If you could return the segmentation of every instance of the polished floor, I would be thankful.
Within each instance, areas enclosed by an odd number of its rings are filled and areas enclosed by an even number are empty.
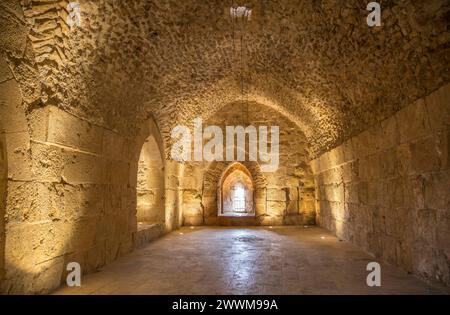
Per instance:
[[[392,266],[382,265],[382,280],[381,287],[367,287],[366,280],[368,273],[366,266],[373,258],[347,242],[342,242],[325,230],[317,227],[248,227],[243,228],[211,227],[189,228],[185,227],[169,234],[125,256],[96,273],[82,277],[82,286],[77,288],[64,287],[54,293],[59,294],[194,294],[198,295],[215,294],[428,294],[445,293]]]

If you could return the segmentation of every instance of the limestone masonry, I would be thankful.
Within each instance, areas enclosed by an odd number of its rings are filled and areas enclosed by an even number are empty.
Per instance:
[[[7,294],[47,294],[65,284],[68,262],[79,262],[86,276],[157,238],[185,226],[260,226],[267,227],[316,225],[329,230],[341,240],[354,244],[380,262],[395,265],[429,283],[450,288],[450,1],[381,0],[382,26],[370,28],[366,22],[368,1],[294,0],[249,0],[244,3],[251,10],[251,21],[230,18],[230,2],[189,0],[79,0],[81,25],[67,25],[69,0],[1,0],[0,5],[0,292]],[[201,118],[205,126],[278,126],[280,131],[279,166],[275,172],[262,172],[260,161],[199,161],[177,162],[170,158],[171,132],[176,125],[190,125],[195,118]],[[238,196],[238,186],[246,192]]]

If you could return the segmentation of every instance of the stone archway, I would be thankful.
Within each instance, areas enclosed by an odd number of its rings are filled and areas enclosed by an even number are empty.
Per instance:
[[[254,186],[253,179],[250,172],[243,164],[236,162],[229,165],[222,175],[219,184],[217,191],[218,199],[218,216],[255,216],[254,195],[255,191]]]
[[[164,157],[165,150],[162,136],[155,120],[152,116],[144,122],[138,134],[133,154],[133,160],[130,177],[135,178],[134,187],[136,195],[136,218],[137,228],[135,244],[139,246],[159,236],[167,230],[167,225],[171,223],[166,219],[166,187],[165,183],[166,161]]]
[[[164,163],[155,137],[152,133],[145,141],[140,154],[138,166],[137,195],[137,218],[138,224],[144,224],[148,225],[153,224],[163,224],[165,220],[164,197],[165,199],[164,182]]]
[[[218,162],[211,162],[205,170],[203,180],[202,203],[204,218],[205,225],[259,225],[263,224],[266,216],[266,205],[267,181],[262,172],[258,163],[253,161],[233,162],[232,163],[222,161]],[[227,177],[228,171],[232,171],[237,169],[244,170],[252,180],[253,186],[253,215],[241,217],[225,216],[219,216],[220,206],[220,189],[223,178]]]

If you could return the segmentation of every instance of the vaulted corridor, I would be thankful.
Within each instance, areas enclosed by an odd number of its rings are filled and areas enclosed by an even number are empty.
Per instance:
[[[44,0],[1,0],[0,5],[0,293],[5,295],[65,293],[216,294],[313,294],[450,293],[450,1],[440,0],[414,1],[257,0],[240,1],[206,0]]]

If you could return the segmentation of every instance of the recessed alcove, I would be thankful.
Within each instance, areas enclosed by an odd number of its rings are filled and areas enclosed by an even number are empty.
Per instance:
[[[218,207],[219,209],[218,215],[221,216],[236,217],[255,216],[255,203],[254,198],[255,194],[254,183],[251,175],[248,169],[243,164],[235,162],[229,166],[222,175],[218,189],[219,203]]]

